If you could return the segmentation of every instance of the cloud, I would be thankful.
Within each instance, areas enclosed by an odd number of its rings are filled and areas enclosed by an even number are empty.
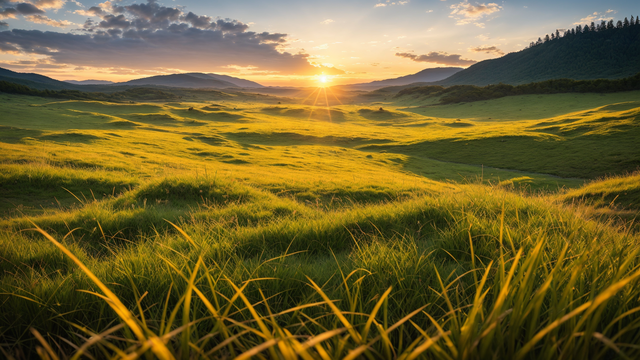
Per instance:
[[[181,19],[183,21],[189,22],[193,27],[199,28],[203,29],[210,28],[212,23],[211,21],[211,17],[207,16],[199,16],[193,13],[194,12],[190,12],[186,15],[183,15]]]
[[[335,21],[331,19],[327,19],[319,23],[324,24],[329,24],[334,22]]]
[[[416,62],[424,62],[444,65],[449,66],[469,66],[474,64],[478,61],[467,59],[462,59],[461,55],[453,54],[449,54],[445,52],[431,52],[425,55],[418,55],[410,53],[397,53],[394,55],[401,57],[410,59]]]
[[[32,5],[34,5],[41,9],[59,9],[63,7],[67,1],[65,0],[39,0],[31,2],[34,4]]]
[[[495,3],[481,4],[477,2],[475,6],[465,1],[450,6],[451,11],[450,17],[457,20],[457,25],[464,25],[473,23],[475,26],[484,27],[483,23],[479,22],[479,20],[489,15],[500,11],[502,7]]]
[[[473,48],[470,48],[469,51],[479,53],[481,52],[489,54],[494,54],[500,56],[506,55],[505,54],[505,53],[495,46],[484,45]]]
[[[0,30],[3,30],[9,27],[9,24],[7,22],[1,21],[0,22]]]
[[[13,7],[5,8],[0,10],[0,19],[7,18],[15,18],[19,14],[24,16],[28,18],[33,15],[40,15],[46,13],[38,7],[31,3],[18,3]],[[8,0],[3,2],[0,2],[0,4],[9,4]],[[45,2],[44,5],[47,6],[52,4]]]
[[[55,27],[67,27],[73,25],[78,25],[73,23],[66,20],[63,20],[59,21],[51,19],[43,15],[31,15],[29,16],[25,16],[25,19],[31,22],[40,24],[44,24],[49,25]]]
[[[18,3],[15,8],[20,14],[25,15],[43,14],[46,13],[42,10],[41,10],[32,4],[28,3]]]
[[[239,21],[228,19],[215,19],[190,13],[184,13],[181,9],[161,6],[152,0],[147,3],[127,6],[115,6],[109,2],[102,3],[98,7],[87,10],[101,18],[96,21],[89,19],[78,32],[70,33],[15,29],[8,31],[0,31],[0,52],[14,52],[19,51],[23,54],[42,56],[52,64],[60,65],[65,64],[82,67],[127,69],[131,71],[150,69],[178,69],[188,71],[223,71],[225,66],[232,64],[243,67],[254,67],[261,71],[277,71],[283,74],[314,75],[323,72],[327,74],[344,74],[342,70],[320,65],[313,65],[307,53],[293,54],[282,49],[287,42],[287,34],[264,32],[260,33],[249,31],[249,26]],[[66,22],[56,22],[44,16],[38,17],[34,14],[29,20],[56,26],[68,26]]]
[[[74,13],[79,15],[91,17],[100,17],[107,14],[102,8],[97,6],[92,6],[94,7],[91,7],[87,10],[81,9],[74,11]]]
[[[12,8],[7,8],[5,9],[0,9],[0,19],[9,18],[13,18],[15,19],[18,12],[16,9]]]
[[[386,3],[378,3],[373,7],[384,7],[398,5],[404,5],[410,2],[408,1],[410,0],[405,0],[394,2],[396,1],[392,2],[390,0],[386,0]]]
[[[585,17],[574,23],[572,24],[575,25],[589,24],[592,22],[608,21],[613,19],[613,17],[605,17],[605,15],[608,15],[612,13],[616,13],[617,11],[612,10],[608,9],[604,14],[596,12]]]

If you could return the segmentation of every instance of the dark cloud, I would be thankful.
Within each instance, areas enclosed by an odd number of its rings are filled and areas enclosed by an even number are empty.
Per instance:
[[[68,64],[80,67],[105,67],[135,70],[172,68],[190,71],[224,71],[228,66],[253,67],[260,70],[277,71],[288,74],[312,75],[323,72],[327,74],[343,74],[342,70],[326,67],[317,67],[310,64],[307,54],[292,54],[278,49],[287,41],[287,34],[249,31],[249,25],[230,19],[213,19],[207,16],[200,16],[191,12],[185,14],[181,9],[161,6],[154,1],[120,7],[109,6],[93,7],[81,14],[101,17],[100,22],[88,19],[82,27],[83,34],[14,29],[10,31],[0,31],[0,51],[8,51],[45,56],[51,64]]]
[[[449,66],[469,66],[474,64],[478,61],[467,59],[462,59],[460,55],[453,54],[449,54],[442,52],[431,52],[425,55],[418,55],[410,53],[397,53],[394,55],[401,57],[410,59],[417,62],[425,62],[444,65]]]
[[[23,15],[28,15],[42,14],[46,13],[42,10],[31,4],[27,3],[18,3],[15,8],[19,13]]]
[[[228,19],[224,20],[220,19],[216,21],[216,29],[227,32],[234,32],[239,33],[243,32],[247,30],[249,26],[240,22],[233,20]]]
[[[482,45],[484,46],[479,46],[474,48],[468,49],[472,52],[483,52],[489,54],[493,54],[501,56],[505,55],[505,53],[495,46]]]
[[[0,9],[0,19],[7,18],[15,18],[18,13],[18,12],[16,9],[12,8],[7,8],[5,9]]]
[[[107,30],[107,33],[112,36],[117,36],[121,35],[123,31],[119,29],[111,29]]]
[[[113,15],[107,15],[103,17],[103,21],[101,21],[98,25],[99,28],[110,29],[116,28],[119,29],[125,29],[131,26],[131,22],[127,20],[127,19],[123,14],[117,16]]]
[[[205,16],[199,16],[193,13],[194,12],[189,12],[188,14],[181,17],[181,20],[189,23],[194,27],[204,29],[210,28],[212,24],[211,23],[211,17]]]
[[[134,69],[165,68],[176,68],[191,71],[220,71],[226,65],[249,66],[292,74],[310,75],[322,72],[342,73],[341,69],[319,68],[310,65],[305,54],[279,53],[276,43],[265,43],[261,39],[264,35],[251,32],[239,33],[224,33],[218,30],[204,30],[173,23],[168,29],[154,31],[129,29],[120,35],[99,30],[92,34],[79,35],[70,33],[44,32],[37,30],[14,30],[0,32],[0,45],[4,51],[15,51],[19,48],[23,53],[45,55],[55,63],[91,67],[116,67]],[[282,38],[281,34],[273,37],[277,40]]]
[[[264,33],[255,34],[254,36],[259,39],[263,42],[270,43],[282,43],[286,42],[286,34],[276,33],[271,34],[273,33],[262,32]]]
[[[124,7],[127,13],[133,16],[136,20],[131,23],[138,29],[160,29],[168,27],[171,23],[176,21],[180,18],[182,11],[176,8],[165,7],[159,5],[153,1],[151,1],[146,4],[136,4]]]
[[[94,6],[92,7],[91,7],[85,12],[94,16],[103,16],[107,14],[103,9],[99,7]]]
[[[9,27],[9,24],[7,22],[1,21],[0,22],[0,30],[1,30],[5,29]]]
[[[9,44],[4,43],[0,42],[0,52],[15,53],[21,51],[15,45]]]

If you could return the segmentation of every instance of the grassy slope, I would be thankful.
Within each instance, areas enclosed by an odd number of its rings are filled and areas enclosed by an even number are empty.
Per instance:
[[[597,135],[599,147],[616,148],[624,137],[635,134],[637,104],[603,105],[628,101],[626,93],[597,104],[587,94],[571,108],[559,98],[555,115],[512,118],[503,98],[476,105],[474,110],[450,107],[407,109],[384,103],[384,112],[375,105],[347,105],[335,107],[331,113],[305,105],[218,101],[212,103],[116,104],[89,102],[61,102],[3,94],[2,112],[9,115],[2,127],[0,193],[5,218],[0,221],[0,300],[5,310],[0,318],[2,343],[33,347],[28,328],[34,325],[50,342],[55,333],[79,343],[66,321],[100,331],[112,326],[113,315],[101,300],[75,289],[97,289],[72,263],[40,235],[18,231],[38,224],[71,249],[133,310],[142,293],[149,292],[142,303],[151,332],[162,333],[163,298],[178,312],[186,286],[169,264],[186,271],[202,258],[214,279],[228,278],[237,285],[254,278],[245,291],[252,303],[260,301],[262,290],[274,312],[322,299],[304,276],[310,276],[344,311],[371,313],[374,302],[389,286],[393,287],[386,312],[390,323],[426,304],[430,304],[412,320],[434,335],[427,313],[453,334],[455,345],[465,348],[464,336],[483,340],[484,346],[471,351],[478,356],[497,354],[510,358],[535,333],[597,295],[632,272],[638,236],[621,233],[613,226],[584,218],[584,213],[560,205],[555,196],[513,192],[512,183],[555,191],[560,186],[578,188],[584,180],[474,166],[476,153],[497,153],[496,168],[518,162],[517,149],[560,138],[571,145]],[[554,345],[571,355],[573,349],[587,355],[608,355],[606,346],[572,335],[586,330],[573,321],[544,339],[529,357],[558,357]],[[587,314],[588,324],[613,339],[618,327],[606,329],[606,325],[637,304],[638,290],[629,289],[603,303],[601,320]],[[317,327],[299,315],[281,317],[280,324],[296,334],[316,334],[339,325],[324,305],[305,313],[318,321]],[[392,334],[390,340],[400,351],[408,346],[406,338],[419,338],[419,331],[408,323]],[[209,297],[233,295],[230,285],[221,280],[212,287],[203,276],[196,283]],[[457,164],[432,159],[433,154],[460,155],[460,139],[479,145]],[[519,248],[527,254],[518,274],[532,273],[531,277],[504,283]],[[479,278],[492,261],[486,303],[474,301]],[[528,160],[558,168],[571,157],[550,158],[547,154],[529,151]],[[481,318],[461,336],[454,323],[469,321],[471,303],[483,309]],[[343,345],[328,343],[332,357],[340,357],[359,344],[345,337]],[[435,270],[442,276],[459,318],[452,318]],[[553,266],[555,275],[536,311],[536,298]],[[197,300],[187,318],[203,318],[209,314]],[[214,326],[207,320],[189,336],[201,339]],[[530,110],[549,103],[552,96],[527,100]],[[581,151],[571,161],[592,162],[593,153]],[[614,341],[635,343],[637,331],[630,331]],[[192,238],[184,239],[164,219],[179,224]],[[579,196],[595,185],[561,195],[560,201]],[[495,147],[500,138],[514,139],[513,149]],[[247,350],[256,339],[247,339],[234,345],[237,351]],[[628,170],[623,162],[609,168],[614,174]],[[621,155],[624,160],[638,161],[633,149]],[[504,304],[496,298],[502,287],[508,290]],[[245,310],[233,314],[236,320],[251,318]],[[364,324],[366,318],[352,314],[349,321]],[[383,353],[386,345],[379,340],[372,348]],[[593,172],[577,170],[578,177],[589,178]],[[504,210],[506,224],[502,231],[500,217]],[[475,258],[470,255],[469,238],[473,243]],[[630,325],[633,315],[618,325]],[[455,351],[442,342],[446,354]],[[354,272],[346,282],[340,276]],[[567,260],[553,265],[563,255]]]

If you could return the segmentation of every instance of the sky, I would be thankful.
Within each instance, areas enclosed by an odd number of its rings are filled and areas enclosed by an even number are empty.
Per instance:
[[[239,77],[272,86],[310,86],[323,75],[333,84],[360,83],[403,76],[429,68],[454,66],[467,67],[477,62],[521,50],[545,34],[589,23],[640,15],[640,5],[637,0],[581,1],[522,0],[491,2],[448,0],[221,0],[215,1],[175,0],[114,0],[105,2],[85,0],[0,0],[0,67],[20,72],[34,72],[60,80],[107,80],[116,82],[157,75],[191,72],[215,73]]]

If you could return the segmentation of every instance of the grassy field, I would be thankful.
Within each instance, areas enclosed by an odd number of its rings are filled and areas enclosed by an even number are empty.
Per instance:
[[[508,359],[637,358],[640,354],[640,276],[639,233],[635,220],[640,210],[640,93],[535,95],[511,97],[469,104],[443,105],[387,96],[326,98],[322,106],[312,106],[315,94],[308,90],[302,99],[210,92],[179,103],[116,103],[56,100],[0,93],[0,353],[9,358],[124,357],[169,358],[357,358]]]

